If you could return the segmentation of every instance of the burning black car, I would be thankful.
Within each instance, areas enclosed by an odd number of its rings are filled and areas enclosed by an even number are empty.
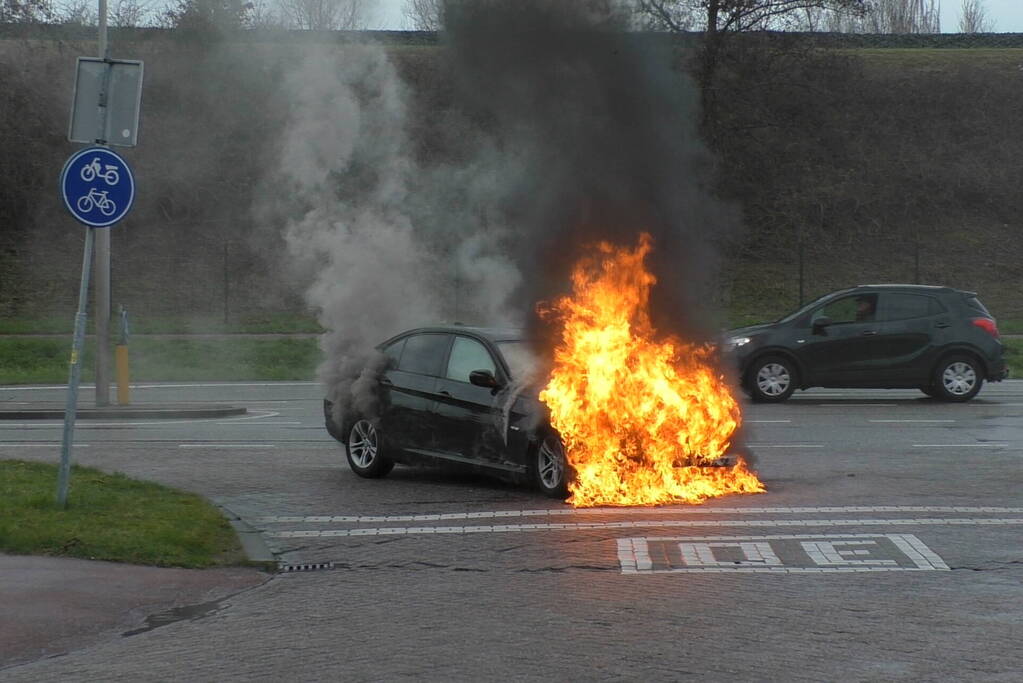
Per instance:
[[[567,464],[560,439],[549,425],[546,408],[537,398],[537,388],[530,382],[534,361],[521,330],[466,327],[457,325],[413,329],[397,335],[377,346],[380,363],[370,390],[375,395],[371,406],[347,401],[344,410],[335,395],[323,401],[327,432],[346,446],[349,467],[360,477],[375,478],[387,475],[395,464],[451,464],[462,465],[515,480],[530,482],[548,497],[566,497]]]

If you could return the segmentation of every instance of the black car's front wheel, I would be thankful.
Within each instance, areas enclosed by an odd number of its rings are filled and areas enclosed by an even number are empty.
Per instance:
[[[752,399],[759,402],[780,402],[789,398],[796,388],[796,372],[793,362],[781,356],[769,356],[756,361],[750,369],[746,385]]]
[[[932,387],[935,397],[946,401],[963,402],[972,399],[981,389],[983,382],[983,375],[979,363],[974,359],[965,355],[951,355],[942,359],[936,368]]]
[[[547,434],[540,442],[534,451],[533,463],[531,468],[535,485],[544,495],[554,498],[565,498],[568,492],[567,487],[568,471],[567,460],[560,439],[552,434]]]
[[[367,478],[377,478],[385,476],[393,469],[394,463],[385,456],[382,452],[380,433],[371,421],[361,418],[352,425],[346,445],[347,459],[350,467],[357,475]]]

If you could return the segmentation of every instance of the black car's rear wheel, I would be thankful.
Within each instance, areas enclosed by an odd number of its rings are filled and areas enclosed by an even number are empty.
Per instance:
[[[347,459],[350,467],[357,475],[367,478],[377,478],[385,476],[393,469],[394,463],[382,453],[381,439],[378,430],[369,420],[361,419],[354,423],[350,431],[346,447]]]
[[[567,487],[568,469],[567,460],[560,439],[551,433],[543,438],[534,451],[531,469],[535,486],[545,495],[554,498],[565,498],[568,492]]]
[[[963,402],[972,399],[981,389],[983,382],[983,374],[980,365],[975,359],[965,355],[950,355],[940,361],[935,371],[933,386],[935,397],[948,401]]]
[[[746,384],[752,400],[762,402],[780,402],[789,398],[796,388],[796,372],[793,362],[781,356],[769,356],[755,361],[748,374]]]

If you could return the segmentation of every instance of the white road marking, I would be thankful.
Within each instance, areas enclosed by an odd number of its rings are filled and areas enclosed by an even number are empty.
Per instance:
[[[957,420],[951,419],[870,419],[869,423],[953,423]]]
[[[279,412],[267,411],[263,414],[240,416],[236,418],[196,418],[180,420],[172,419],[142,422],[132,418],[124,418],[119,422],[95,422],[91,420],[85,422],[80,418],[76,425],[76,429],[92,429],[108,427],[127,427],[193,424],[232,424],[245,423],[242,421],[258,420],[279,416]],[[46,429],[63,428],[63,421],[41,420],[28,423],[16,423],[0,422],[0,431],[13,427],[36,429]],[[272,422],[262,422],[256,424],[276,424]]]
[[[995,519],[975,518],[922,518],[918,519],[858,519],[780,520],[655,520],[553,524],[535,524],[415,527],[397,527],[350,529],[304,530],[265,532],[266,536],[276,538],[312,538],[374,536],[491,533],[510,532],[565,531],[634,528],[715,527],[820,527],[843,526],[893,526],[897,525],[934,526],[1023,525],[1023,518],[999,518]]]
[[[18,443],[0,442],[0,447],[7,448],[13,447],[16,448],[35,448],[39,447],[54,448],[60,448],[63,443]],[[86,448],[90,447],[90,444],[81,444],[75,443],[72,448]]]
[[[889,403],[823,403],[821,404],[814,404],[820,407],[839,407],[843,408],[850,407],[895,407],[899,404]]]
[[[196,443],[192,444],[178,444],[178,448],[186,449],[193,448],[228,448],[233,449],[237,448],[260,449],[275,449],[277,446],[273,444],[234,444],[212,443]]]
[[[1007,443],[973,443],[971,444],[913,444],[912,447],[925,448],[1004,448],[1010,445]]]
[[[685,507],[605,507],[507,510],[383,516],[363,515],[275,516],[258,517],[251,521],[258,523],[384,523],[418,521],[439,521],[500,518],[605,515],[706,515],[802,514],[840,513],[844,514],[890,512],[974,514],[1023,514],[1023,507],[915,506],[828,506],[806,507],[722,507],[689,506]]]
[[[786,423],[791,423],[791,420],[746,420],[745,423],[748,424],[763,424]]]
[[[949,566],[913,534],[829,534],[825,536],[815,535],[778,535],[739,537],[735,536],[623,538],[616,541],[622,574],[715,572],[720,573],[848,573],[890,571],[950,571]],[[870,555],[866,550],[839,551],[834,546],[873,545],[881,538],[889,540],[913,566],[903,566],[893,559],[848,559],[848,555]],[[799,564],[787,566],[774,552],[770,541],[799,541],[810,566]],[[739,548],[747,559],[743,561],[717,561],[713,554],[713,547]],[[664,553],[665,545],[679,543],[683,566],[674,566]],[[661,548],[656,568],[651,556],[650,542]]]
[[[753,448],[774,448],[797,449],[810,449],[823,448],[824,444],[747,444],[748,447]]]

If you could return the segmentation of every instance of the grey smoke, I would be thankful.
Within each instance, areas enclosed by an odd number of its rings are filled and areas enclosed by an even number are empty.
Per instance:
[[[328,332],[321,343],[326,357],[319,374],[340,412],[373,404],[371,375],[381,362],[372,347],[400,330],[441,321],[532,326],[538,338],[544,335],[534,315],[535,303],[563,292],[581,248],[601,238],[632,245],[641,229],[655,236],[652,267],[660,282],[654,296],[654,322],[664,331],[700,334],[701,308],[714,272],[712,238],[737,226],[737,213],[710,198],[707,185],[710,163],[695,131],[695,95],[688,80],[672,66],[673,55],[657,41],[624,32],[613,13],[594,13],[589,2],[526,0],[449,3],[443,53],[444,72],[453,80],[453,105],[443,111],[413,112],[413,96],[382,47],[325,48],[300,62],[282,85],[292,103],[287,135],[281,142],[280,165],[271,175],[278,194],[289,198],[274,210],[287,216],[286,239],[293,266],[309,280],[307,299]],[[423,115],[436,119],[428,131],[442,151],[433,158],[422,158],[409,132]]]

